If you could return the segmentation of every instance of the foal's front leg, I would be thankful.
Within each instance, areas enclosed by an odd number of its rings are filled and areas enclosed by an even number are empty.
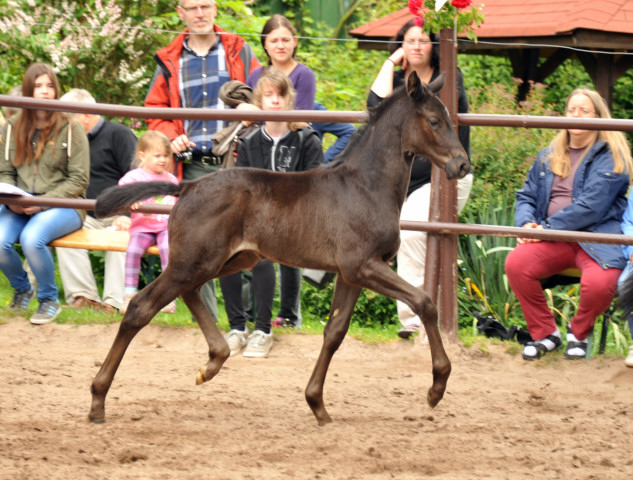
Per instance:
[[[323,401],[323,387],[329,365],[334,354],[341,344],[349,328],[350,320],[355,305],[361,290],[361,288],[346,284],[338,274],[331,308],[329,320],[324,330],[324,342],[318,359],[306,389],[305,396],[308,403],[320,426],[333,422],[326,410]]]
[[[443,397],[451,370],[451,364],[444,349],[438,327],[438,317],[437,310],[430,298],[423,290],[416,288],[401,278],[381,260],[371,259],[357,272],[358,277],[354,281],[378,293],[404,302],[421,318],[428,337],[432,360],[433,383],[428,392],[427,399],[429,406],[435,407]]]

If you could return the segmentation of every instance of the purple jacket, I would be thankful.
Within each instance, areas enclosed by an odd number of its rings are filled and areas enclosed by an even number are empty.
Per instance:
[[[313,110],[314,106],[316,87],[316,82],[314,72],[308,67],[300,63],[298,63],[294,70],[290,73],[289,77],[292,82],[296,92],[295,104],[294,108],[297,110]],[[250,75],[246,83],[254,89],[261,75],[263,66],[254,70]]]

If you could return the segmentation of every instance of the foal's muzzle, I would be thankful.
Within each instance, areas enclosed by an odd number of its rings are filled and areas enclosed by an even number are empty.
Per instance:
[[[458,179],[462,178],[470,172],[470,162],[467,156],[463,155],[460,155],[456,157],[452,157],[445,167],[447,178],[450,179],[458,178]]]

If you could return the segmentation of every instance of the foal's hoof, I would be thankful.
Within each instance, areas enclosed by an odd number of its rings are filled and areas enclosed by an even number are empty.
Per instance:
[[[328,424],[334,422],[328,414],[328,417],[324,419],[317,419],[318,423],[319,426],[322,427]]]
[[[205,367],[202,367],[199,371],[196,376],[196,385],[200,385],[206,382],[207,381],[205,378],[204,373]]]
[[[90,422],[96,424],[101,424],[106,423],[106,421],[105,417],[99,418],[93,418],[89,417]]]
[[[427,394],[427,402],[430,407],[433,408],[438,404],[441,399],[441,397],[436,399],[433,399],[430,392],[428,393]]]

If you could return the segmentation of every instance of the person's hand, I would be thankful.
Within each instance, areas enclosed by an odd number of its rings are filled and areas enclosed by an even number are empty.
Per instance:
[[[25,206],[27,207],[23,207],[23,210],[24,214],[29,215],[33,215],[42,211],[43,210],[42,207],[36,206]]]
[[[248,103],[239,103],[241,104],[237,105],[236,110],[243,111],[252,111],[261,110],[260,108],[252,104]],[[242,120],[242,124],[246,127],[250,126],[250,125],[255,122],[248,120]]]
[[[131,225],[131,221],[130,217],[129,217],[123,215],[119,216],[118,216],[113,219],[112,226],[114,226],[117,231],[129,231],[130,225]]]
[[[401,66],[402,70],[406,70],[407,66],[407,62],[404,50],[402,47],[401,47],[392,53],[388,59],[389,61],[393,62],[395,66]]]
[[[131,208],[132,211],[137,211],[140,207],[142,204],[143,203],[139,201],[132,204],[130,208]]]
[[[190,141],[186,135],[181,135],[171,140],[171,146],[173,153],[177,154],[185,151],[189,148],[193,148],[197,145]]]
[[[541,240],[539,239],[527,238],[517,238],[517,244],[532,243],[541,242]],[[543,229],[543,226],[534,222],[530,222],[525,224],[524,224],[522,228],[541,229]]]
[[[15,205],[7,204],[8,208],[13,212],[17,214],[25,214],[24,209],[26,207],[24,207],[20,205]]]

